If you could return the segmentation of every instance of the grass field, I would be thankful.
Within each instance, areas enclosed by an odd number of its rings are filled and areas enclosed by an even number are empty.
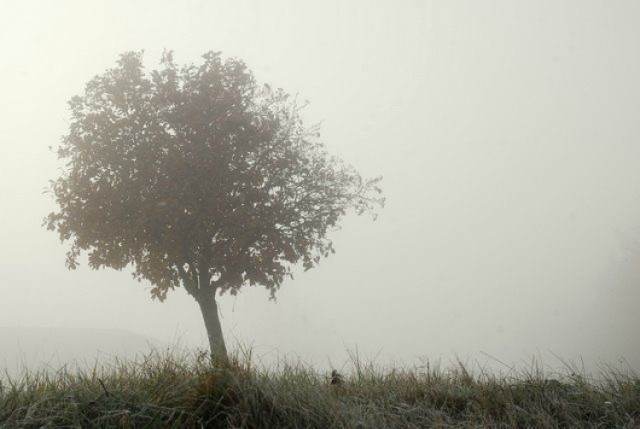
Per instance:
[[[250,354],[232,358],[232,364],[222,366],[211,363],[205,353],[163,352],[156,351],[136,361],[123,361],[110,365],[83,369],[64,367],[57,371],[25,372],[21,377],[3,380],[0,385],[0,427],[50,428],[77,427],[225,428],[230,427],[257,428],[316,428],[529,427],[609,427],[640,428],[640,376],[632,371],[607,370],[593,378],[567,368],[566,373],[549,376],[536,369],[498,376],[480,372],[472,374],[462,365],[446,369],[436,367],[402,368],[382,370],[354,359],[351,368],[345,371],[341,382],[332,385],[329,373],[321,373],[302,364],[282,364],[276,368],[268,369],[252,366]]]

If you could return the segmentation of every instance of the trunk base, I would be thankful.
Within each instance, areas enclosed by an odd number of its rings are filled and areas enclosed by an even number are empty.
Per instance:
[[[215,299],[215,292],[211,295],[202,297],[197,300],[201,310],[207,332],[211,354],[211,358],[216,362],[225,364],[229,363],[226,346],[224,340],[218,313],[217,303]]]

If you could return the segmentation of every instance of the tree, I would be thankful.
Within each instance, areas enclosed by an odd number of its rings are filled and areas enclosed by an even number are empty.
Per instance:
[[[327,234],[350,208],[361,214],[384,204],[378,185],[380,178],[364,180],[354,169],[327,154],[316,127],[305,128],[300,115],[301,107],[282,90],[259,84],[241,60],[222,59],[219,52],[207,52],[201,65],[176,66],[170,51],[163,54],[160,69],[145,73],[140,52],[123,53],[115,67],[87,82],[84,94],[70,99],[71,119],[68,131],[57,149],[58,158],[66,162],[60,177],[50,183],[59,210],[49,214],[44,222],[48,229],[57,231],[62,241],[71,241],[66,264],[74,270],[82,253],[88,254],[88,265],[93,269],[108,267],[119,270],[131,265],[135,279],[151,282],[151,297],[164,301],[169,291],[181,286],[199,303],[208,335],[212,356],[226,360],[226,349],[217,310],[216,293],[236,293],[244,284],[265,286],[273,296],[297,262],[309,270],[334,251]]]

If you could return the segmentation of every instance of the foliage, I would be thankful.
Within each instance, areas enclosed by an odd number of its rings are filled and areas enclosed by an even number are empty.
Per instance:
[[[152,296],[164,300],[168,291],[182,284],[193,296],[228,291],[234,295],[243,284],[260,284],[274,294],[297,262],[309,269],[334,250],[327,234],[350,208],[361,214],[383,203],[378,186],[380,178],[364,180],[353,168],[328,155],[319,139],[318,127],[305,128],[300,114],[301,106],[282,90],[259,84],[241,60],[221,58],[220,53],[208,52],[201,65],[177,66],[170,51],[163,54],[160,70],[144,71],[141,52],[124,53],[115,67],[89,81],[84,94],[70,100],[72,116],[69,129],[58,149],[58,156],[66,163],[62,176],[52,183],[52,190],[59,208],[44,220],[49,230],[57,230],[61,239],[72,242],[67,257],[67,267],[74,269],[82,252],[87,252],[90,268],[108,267],[122,269],[131,263],[135,278],[152,282]]]

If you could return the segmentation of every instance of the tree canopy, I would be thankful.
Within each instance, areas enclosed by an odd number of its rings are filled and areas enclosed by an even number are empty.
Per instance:
[[[218,291],[235,294],[243,284],[262,285],[273,295],[298,262],[308,270],[334,250],[327,234],[350,208],[361,214],[383,204],[378,185],[381,178],[364,180],[353,168],[330,156],[319,139],[318,127],[306,127],[300,115],[301,106],[283,90],[259,84],[241,59],[223,59],[218,51],[205,53],[202,64],[177,66],[170,51],[163,54],[159,69],[145,73],[141,51],[122,54],[116,66],[89,81],[83,94],[72,98],[70,127],[57,149],[58,157],[65,162],[61,176],[50,184],[59,209],[45,217],[45,225],[72,244],[66,258],[69,269],[76,268],[80,255],[86,251],[90,268],[108,267],[120,270],[131,264],[135,278],[152,283],[151,295],[163,301],[168,291],[182,285],[193,297]]]

